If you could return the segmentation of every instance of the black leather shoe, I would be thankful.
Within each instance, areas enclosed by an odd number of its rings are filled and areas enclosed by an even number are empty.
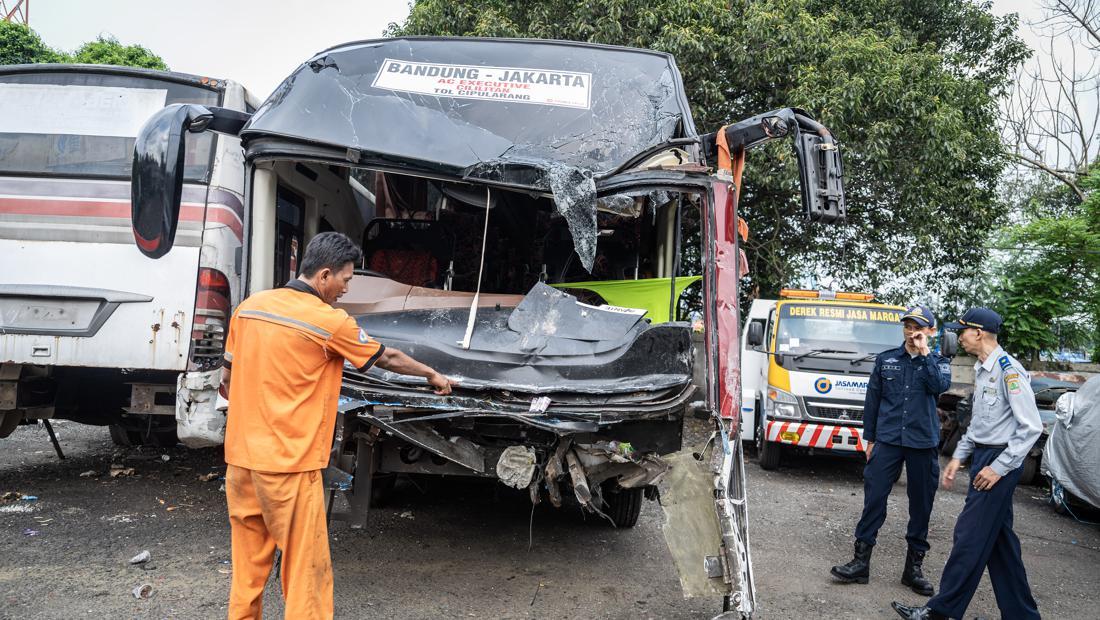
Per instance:
[[[904,585],[908,586],[916,593],[926,596],[932,596],[934,593],[934,588],[930,582],[923,576],[922,565],[925,554],[910,548],[907,553],[901,581]]]
[[[847,583],[857,583],[866,584],[869,580],[870,559],[873,548],[874,547],[856,539],[855,545],[854,558],[846,564],[833,566],[830,571],[833,576],[842,582]]]
[[[907,620],[950,620],[945,616],[938,613],[926,606],[908,606],[895,601],[891,603],[894,610],[903,618]]]

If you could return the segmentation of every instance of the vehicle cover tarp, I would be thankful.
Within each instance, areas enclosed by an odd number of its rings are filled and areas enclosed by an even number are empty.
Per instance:
[[[1100,376],[1093,376],[1075,393],[1067,393],[1060,398],[1056,409],[1058,420],[1045,446],[1042,462],[1044,472],[1073,494],[1094,506],[1100,507]]]
[[[322,52],[299,67],[272,94],[240,132],[244,141],[269,136],[348,150],[352,163],[387,164],[417,173],[440,174],[476,181],[486,181],[552,193],[560,213],[567,221],[582,262],[590,271],[596,243],[596,179],[617,169],[648,150],[676,138],[696,136],[680,76],[671,55],[644,50],[557,41],[455,38],[396,38],[347,44]]]

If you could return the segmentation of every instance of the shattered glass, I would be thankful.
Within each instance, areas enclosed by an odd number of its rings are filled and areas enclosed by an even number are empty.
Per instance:
[[[356,163],[398,161],[412,171],[432,172],[550,192],[573,237],[576,252],[584,268],[591,272],[596,252],[596,179],[613,171],[641,153],[675,138],[696,135],[673,57],[662,53],[556,42],[461,39],[388,39],[346,45],[323,52],[302,65],[275,90],[240,133],[245,141],[267,136],[348,149]],[[480,71],[479,88],[498,90],[514,87],[526,101],[472,97],[442,77],[394,75],[395,62],[447,76],[460,69]],[[584,103],[555,98],[564,88],[520,81],[566,75],[583,76],[587,97]]]
[[[558,42],[461,39],[387,39],[346,45],[323,52],[301,66],[277,88],[242,131],[244,141],[265,136],[277,136],[302,142],[357,150],[367,159],[397,160],[421,169],[462,176],[462,171],[486,162],[541,162],[543,171],[552,162],[588,171],[594,177],[609,173],[644,151],[675,138],[696,135],[673,57],[656,52]],[[483,73],[520,69],[527,73],[569,73],[586,76],[587,102],[570,106],[550,95],[539,100],[513,101],[465,97],[432,92],[431,82],[408,75],[408,86],[396,86],[381,79],[387,61],[443,67],[479,68]],[[520,173],[512,179],[510,166],[500,166],[498,181],[548,191],[555,174]],[[528,88],[552,88],[529,83]]]

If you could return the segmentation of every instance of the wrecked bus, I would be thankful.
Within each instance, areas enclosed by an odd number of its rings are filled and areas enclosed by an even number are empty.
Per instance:
[[[144,259],[133,246],[130,222],[130,173],[135,137],[150,115],[166,106],[192,104],[244,111],[251,108],[246,91],[234,82],[169,72],[109,66],[36,64],[0,66],[0,319],[0,438],[8,436],[19,424],[45,419],[60,418],[108,426],[116,444],[176,444],[177,414],[181,419],[180,440],[220,444],[220,435],[187,425],[189,411],[208,403],[212,411],[215,391],[202,391],[204,383],[217,384],[224,327],[240,289],[235,263],[242,239],[243,162],[236,136],[190,133],[182,138],[175,197],[179,203],[175,253],[156,264]]]
[[[775,110],[703,135],[696,130],[675,62],[668,53],[558,41],[438,38],[397,38],[345,44],[319,53],[291,74],[252,115],[197,104],[168,107],[151,118],[138,138],[133,173],[133,227],[138,246],[152,259],[171,255],[178,210],[184,135],[212,130],[240,137],[246,169],[245,238],[240,284],[246,294],[281,285],[294,273],[294,253],[319,231],[335,230],[361,240],[365,261],[340,303],[374,339],[409,353],[459,381],[452,396],[436,396],[420,378],[346,367],[328,484],[347,493],[350,509],[341,517],[361,524],[373,492],[401,473],[486,477],[529,492],[532,502],[574,503],[622,528],[632,526],[660,479],[686,478],[669,464],[684,463],[706,482],[694,496],[677,482],[666,530],[687,591],[720,593],[740,613],[751,613],[752,598],[740,441],[735,442],[739,402],[737,285],[741,274],[736,194],[746,150],[771,139],[790,138],[798,155],[805,212],[816,221],[835,221],[844,215],[839,152],[827,130],[798,109]],[[701,279],[706,373],[703,399],[715,425],[708,457],[682,456],[682,420],[693,395],[693,348],[689,323],[676,321],[680,290]],[[367,205],[354,201],[355,185],[366,189]],[[364,225],[344,215],[364,208]]]

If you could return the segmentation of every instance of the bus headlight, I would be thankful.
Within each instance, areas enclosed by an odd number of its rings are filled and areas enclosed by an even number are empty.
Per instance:
[[[769,386],[767,394],[767,405],[768,413],[774,417],[781,418],[797,419],[801,418],[801,409],[798,400],[794,395],[782,390]]]

